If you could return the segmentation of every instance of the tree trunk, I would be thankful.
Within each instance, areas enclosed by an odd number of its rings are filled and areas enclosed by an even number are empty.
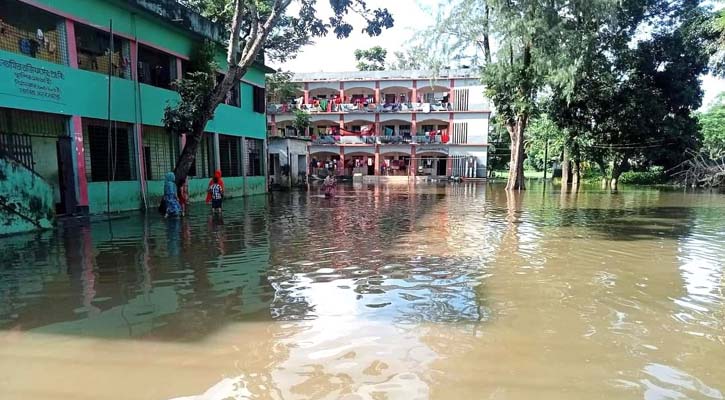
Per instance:
[[[180,186],[187,178],[189,169],[194,162],[198,147],[203,137],[207,124],[213,117],[216,109],[223,101],[234,84],[239,82],[242,76],[246,73],[247,69],[237,66],[231,66],[224,78],[215,88],[212,94],[212,98],[203,111],[201,118],[193,122],[192,132],[187,135],[187,141],[178,161],[174,171],[177,185]]]
[[[602,176],[601,187],[603,190],[608,188],[610,183],[608,178],[607,177],[606,164],[605,164],[603,159],[596,159],[595,162],[597,165],[599,169]]]
[[[563,150],[562,165],[562,187],[566,187],[571,183],[570,176],[570,168],[571,168],[569,156],[569,150],[565,145]]]
[[[506,190],[525,190],[525,185],[523,165],[524,161],[524,130],[525,132],[527,117],[521,116],[514,122],[507,124],[507,129],[510,135],[511,141],[511,150],[508,180]]]
[[[492,64],[491,63],[490,34],[490,8],[487,2],[485,2],[484,7],[484,36],[483,40],[484,54],[486,65]]]
[[[629,167],[628,157],[626,155],[621,162],[615,161],[613,165],[611,179],[610,184],[610,188],[612,192],[618,192],[618,182],[620,177],[622,173],[626,171]]]
[[[573,163],[572,164],[572,189],[573,191],[577,191],[579,187],[581,175],[580,177],[580,165],[581,163],[579,159],[574,159]]]

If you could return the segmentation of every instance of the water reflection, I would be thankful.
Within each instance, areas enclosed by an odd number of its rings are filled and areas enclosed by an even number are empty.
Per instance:
[[[725,196],[644,190],[562,192],[555,186],[513,193],[491,184],[458,184],[454,185],[353,186],[341,188],[339,198],[327,199],[313,191],[229,201],[222,216],[211,216],[203,205],[193,208],[190,218],[164,220],[154,215],[126,215],[110,222],[69,222],[56,232],[3,239],[0,245],[0,398],[229,398],[586,398],[722,398],[725,369],[717,356],[725,350],[724,298]],[[81,380],[89,367],[98,379],[91,383]],[[124,375],[124,384],[113,378]]]

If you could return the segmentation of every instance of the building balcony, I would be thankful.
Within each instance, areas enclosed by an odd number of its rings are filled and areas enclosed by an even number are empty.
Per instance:
[[[268,104],[267,109],[268,114],[273,115],[292,113],[297,109],[310,114],[322,114],[326,113],[343,114],[366,113],[405,113],[420,112],[424,113],[435,112],[450,112],[454,111],[453,105],[450,103],[437,102],[439,103],[405,103],[383,104],[369,103],[347,104],[329,104],[324,108],[319,105],[305,104],[299,105],[291,103],[286,103]]]
[[[419,144],[417,145],[430,144],[445,144],[449,143],[447,135],[418,135],[414,136],[406,135],[402,136],[398,135],[379,136],[359,135],[347,135],[343,136],[337,135],[323,135],[312,137],[312,143],[318,145],[374,145],[378,144],[382,145]]]

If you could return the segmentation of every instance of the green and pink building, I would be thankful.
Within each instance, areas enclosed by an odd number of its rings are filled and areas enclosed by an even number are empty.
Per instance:
[[[164,129],[162,120],[165,107],[179,100],[172,83],[189,71],[194,50],[206,39],[219,44],[218,61],[225,66],[223,50],[224,29],[172,0],[1,0],[0,5],[0,235],[48,226],[54,216],[64,214],[117,212],[153,207],[162,195],[164,173],[172,171],[186,138],[170,134]],[[193,200],[204,198],[208,179],[219,168],[225,177],[227,196],[241,196],[265,193],[266,132],[264,74],[271,71],[260,59],[248,72],[239,86],[234,88],[208,125],[191,172],[190,189]]]

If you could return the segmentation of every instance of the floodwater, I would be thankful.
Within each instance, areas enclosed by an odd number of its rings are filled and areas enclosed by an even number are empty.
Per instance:
[[[721,399],[725,397],[725,195],[626,188],[617,195],[588,188],[577,194],[562,194],[557,187],[533,186],[524,193],[506,193],[501,186],[489,184],[416,185],[412,186],[346,186],[330,201],[317,192],[280,194],[226,202],[223,219],[211,219],[206,208],[198,205],[189,219],[166,221],[156,215],[133,215],[90,223],[68,221],[55,232],[0,239],[0,399],[162,399],[206,400],[253,399]]]

